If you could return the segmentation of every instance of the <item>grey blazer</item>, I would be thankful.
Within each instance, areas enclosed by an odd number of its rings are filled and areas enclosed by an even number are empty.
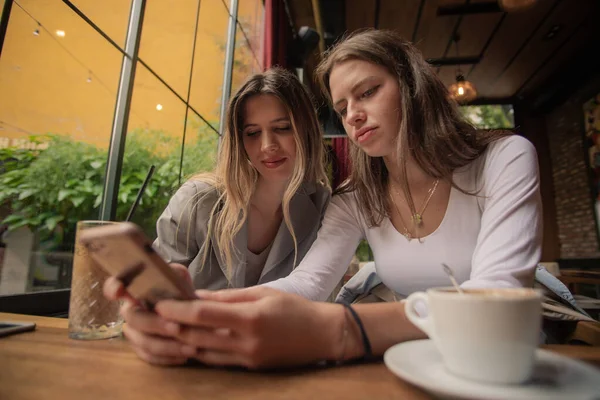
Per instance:
[[[196,181],[187,181],[170,200],[168,206],[157,221],[157,238],[153,245],[157,252],[169,263],[180,263],[187,266],[191,275],[196,289],[208,289],[239,288],[246,287],[245,280],[246,273],[247,221],[234,239],[234,247],[233,256],[235,260],[231,282],[226,279],[226,266],[220,256],[217,244],[212,240],[206,263],[202,266],[203,250],[206,240],[210,214],[218,198],[217,190],[207,183]],[[330,190],[320,185],[306,184],[295,194],[290,203],[290,214],[297,241],[298,251],[296,265],[298,265],[310,248],[317,235],[326,208],[331,196]],[[294,245],[292,237],[284,222],[282,221],[257,284],[269,282],[289,275],[294,267]]]

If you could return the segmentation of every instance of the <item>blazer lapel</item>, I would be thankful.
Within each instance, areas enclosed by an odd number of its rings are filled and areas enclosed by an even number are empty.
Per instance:
[[[245,283],[246,261],[247,235],[247,221],[245,221],[242,227],[233,240],[232,245],[233,275],[230,280],[230,285],[234,288],[243,288]],[[227,277],[227,266],[225,260],[221,258],[219,247],[215,240],[211,240],[212,248],[221,269],[225,277]],[[211,237],[215,237],[213,232]]]
[[[314,185],[310,184],[303,185],[290,202],[290,212],[291,222],[296,238],[297,244],[300,244],[303,240],[313,229],[320,222],[320,214],[310,196],[316,189]],[[294,242],[291,234],[284,221],[282,221],[260,277],[261,279],[288,256],[294,254]]]

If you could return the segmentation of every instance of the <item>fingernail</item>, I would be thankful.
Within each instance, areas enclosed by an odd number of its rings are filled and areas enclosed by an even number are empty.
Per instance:
[[[198,290],[196,290],[195,293],[198,298],[207,298],[211,296],[212,294],[212,292],[208,290],[200,289]]]
[[[168,322],[165,327],[166,331],[171,334],[178,334],[179,332],[179,324],[174,323],[172,322]]]
[[[197,351],[197,348],[187,345],[185,345],[181,347],[181,351],[183,355],[191,357],[196,355]]]

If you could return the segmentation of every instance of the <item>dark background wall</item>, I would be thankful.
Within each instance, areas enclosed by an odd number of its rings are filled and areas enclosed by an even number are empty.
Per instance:
[[[600,92],[600,74],[598,74],[573,94],[569,99],[546,116],[546,122],[549,146],[553,169],[552,173],[554,182],[556,214],[561,258],[571,258],[600,257],[600,252],[586,157],[583,145],[584,129],[583,104]]]
[[[583,104],[600,92],[600,72],[590,77],[574,91],[557,104],[532,110],[533,99],[525,100],[515,106],[518,130],[536,146],[539,160],[541,188],[544,210],[544,243],[542,261],[551,261],[561,258],[593,258],[600,257],[600,248],[590,184],[590,179],[583,142],[584,128]],[[568,81],[570,75],[563,75],[562,79]]]

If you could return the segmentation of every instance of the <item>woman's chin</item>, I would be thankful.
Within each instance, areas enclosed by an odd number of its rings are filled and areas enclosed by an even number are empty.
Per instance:
[[[393,152],[388,148],[381,148],[381,146],[370,146],[366,147],[362,147],[362,150],[370,157],[376,158],[377,157],[384,157],[388,156]]]
[[[274,170],[268,170],[264,171],[260,171],[262,172],[260,174],[262,179],[266,182],[272,182],[274,183],[278,182],[287,181],[291,178],[291,174],[292,175],[290,171],[280,170],[282,171]]]

